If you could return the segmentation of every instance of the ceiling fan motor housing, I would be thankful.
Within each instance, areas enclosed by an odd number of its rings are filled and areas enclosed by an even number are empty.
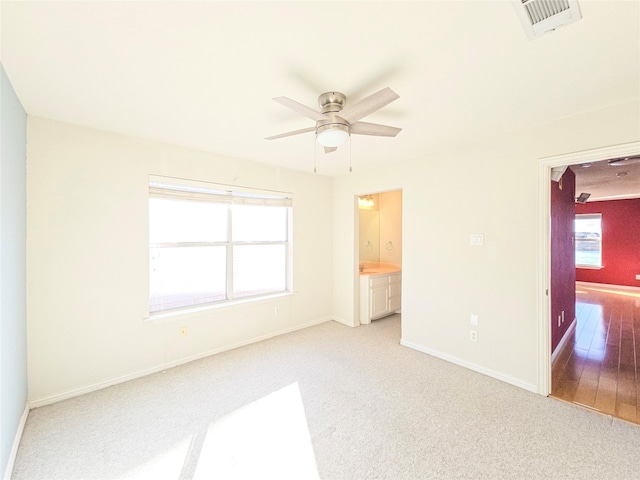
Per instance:
[[[346,132],[349,136],[349,123],[337,115],[343,108],[346,102],[346,96],[339,92],[326,92],[317,99],[322,112],[327,118],[326,120],[320,120],[316,122],[316,135],[317,135],[330,130],[338,130]]]
[[[319,96],[318,103],[320,107],[323,114],[331,112],[337,112],[341,111],[344,106],[346,102],[346,96],[339,92],[326,92]]]

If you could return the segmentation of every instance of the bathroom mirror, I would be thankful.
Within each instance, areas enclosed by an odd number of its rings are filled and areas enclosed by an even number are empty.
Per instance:
[[[359,209],[359,263],[379,263],[380,259],[380,212],[376,210]]]

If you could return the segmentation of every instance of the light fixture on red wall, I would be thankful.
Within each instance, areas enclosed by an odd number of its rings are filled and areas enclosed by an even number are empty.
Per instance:
[[[589,193],[581,193],[576,199],[577,202],[580,203],[586,203],[591,194]]]

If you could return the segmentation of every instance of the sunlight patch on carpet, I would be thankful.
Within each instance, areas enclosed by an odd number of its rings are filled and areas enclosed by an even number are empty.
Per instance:
[[[298,382],[295,382],[235,411],[209,427],[200,452],[194,478],[196,480],[215,478],[242,478],[315,479],[319,478],[317,466]]]

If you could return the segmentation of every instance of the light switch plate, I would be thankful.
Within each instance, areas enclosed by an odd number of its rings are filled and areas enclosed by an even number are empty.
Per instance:
[[[473,233],[475,234],[470,234],[470,245],[473,246],[483,246],[484,242],[483,234],[477,234]]]

